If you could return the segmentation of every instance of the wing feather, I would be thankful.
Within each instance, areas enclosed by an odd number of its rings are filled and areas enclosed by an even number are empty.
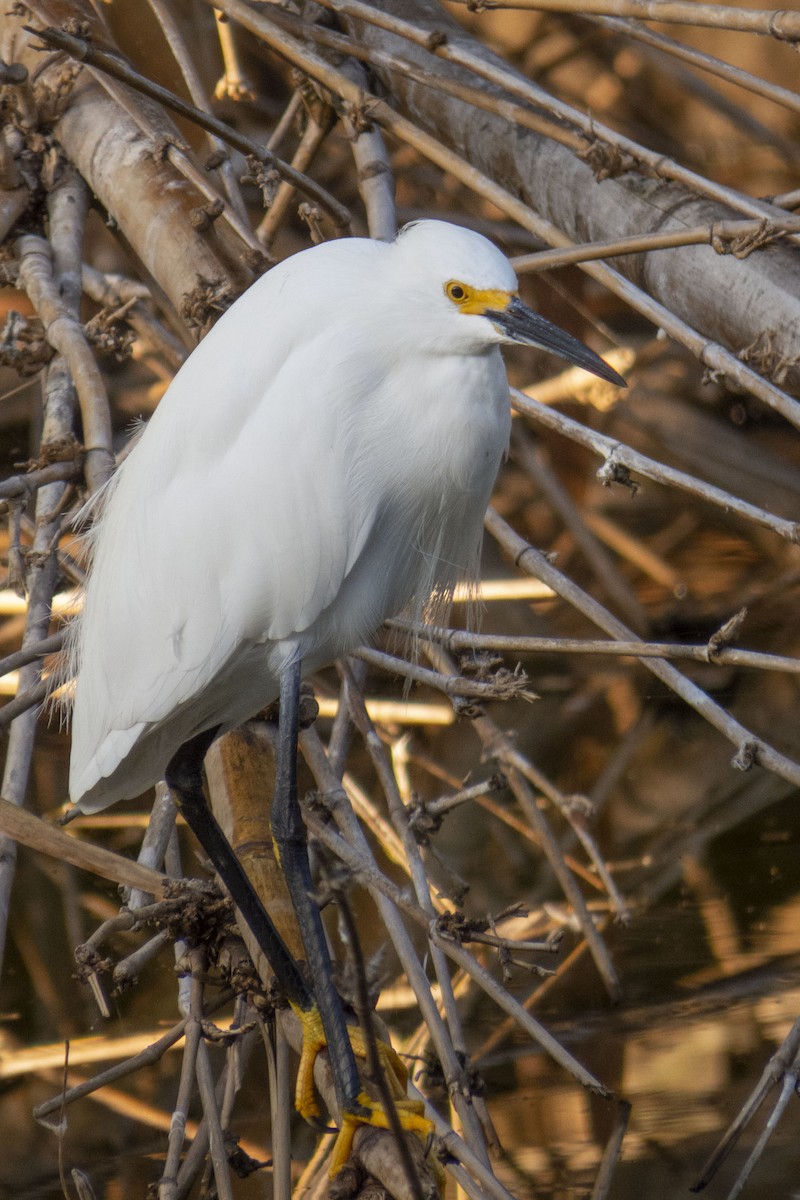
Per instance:
[[[190,357],[109,490],[93,541],[93,559],[77,641],[78,673],[73,720],[71,795],[77,800],[101,779],[120,775],[119,788],[102,803],[111,803],[125,793],[125,760],[137,742],[173,719],[179,739],[192,724],[191,706],[197,705],[207,727],[215,722],[208,690],[215,681],[233,676],[237,656],[246,656],[250,647],[295,639],[331,604],[367,539],[374,517],[351,460],[357,453],[356,423],[341,417],[353,397],[361,397],[383,370],[331,320],[317,322],[310,304],[309,327],[327,331],[301,340],[283,312],[305,294],[297,260],[290,280],[266,276],[245,295]],[[352,242],[366,260],[383,248],[378,243]],[[277,694],[277,681],[265,673],[262,704]],[[314,273],[314,304],[322,303],[318,261]],[[231,702],[223,687],[218,703]]]

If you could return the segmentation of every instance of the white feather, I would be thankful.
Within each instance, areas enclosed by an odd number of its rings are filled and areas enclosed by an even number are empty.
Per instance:
[[[92,565],[75,645],[77,673],[70,792],[87,812],[136,794],[162,776],[169,758],[188,737],[212,726],[234,727],[277,695],[279,668],[298,650],[310,671],[369,637],[379,623],[411,602],[421,607],[435,589],[445,592],[476,565],[485,508],[510,433],[507,382],[497,343],[503,340],[487,318],[461,315],[444,294],[443,284],[454,277],[480,288],[515,290],[514,274],[501,253],[477,235],[432,221],[405,230],[393,245],[354,239],[325,244],[288,260],[265,275],[229,310],[186,362],[104,498],[102,514],[93,535]]]

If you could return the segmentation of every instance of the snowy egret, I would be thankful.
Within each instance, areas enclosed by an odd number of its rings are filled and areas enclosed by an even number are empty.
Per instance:
[[[182,367],[139,440],[108,488],[92,536],[92,562],[72,656],[76,675],[69,793],[83,813],[139,794],[165,775],[255,933],[269,942],[269,920],[243,893],[248,881],[204,814],[200,765],[210,742],[280,696],[281,719],[274,827],[309,958],[326,954],[318,911],[309,899],[310,878],[294,782],[299,679],[369,638],[384,618],[448,593],[458,579],[476,572],[485,509],[510,435],[510,407],[500,345],[519,343],[543,348],[622,387],[625,383],[599,356],[522,304],[509,260],[484,236],[443,222],[427,220],[407,226],[392,244],[349,238],[312,247],[271,269],[232,306]],[[332,1055],[352,1056],[336,999],[317,996]],[[358,1111],[358,1079],[352,1063],[339,1066],[338,1090],[343,1110]],[[303,987],[301,975],[284,963],[288,988]]]

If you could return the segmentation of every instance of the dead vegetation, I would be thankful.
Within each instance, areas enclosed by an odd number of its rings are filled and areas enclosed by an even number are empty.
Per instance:
[[[40,712],[47,674],[83,575],[71,521],[123,454],[132,419],[147,419],[190,347],[261,270],[312,241],[351,234],[392,237],[399,223],[439,215],[487,232],[516,260],[526,298],[605,355],[630,381],[625,395],[527,352],[512,356],[514,439],[488,518],[479,633],[459,601],[449,629],[388,629],[382,641],[314,680],[320,715],[302,734],[307,816],[341,966],[340,987],[363,1017],[372,1002],[435,1115],[436,1143],[414,1166],[424,1194],[435,1192],[436,1160],[469,1196],[669,1195],[707,1181],[718,1196],[786,1190],[786,1158],[774,1128],[797,1083],[796,819],[800,448],[800,100],[795,83],[800,20],[793,12],[639,0],[438,6],[433,0],[333,0],[288,7],[221,0],[148,0],[136,5],[30,0],[0,13],[0,434],[7,584],[0,594],[5,767],[0,808],[0,943],[6,943],[1,1059],[4,1188],[12,1195],[243,1196],[326,1190],[325,1147],[291,1116],[289,1050],[299,1033],[175,817],[168,793],[61,830],[51,822],[64,800],[68,735]],[[259,720],[216,745],[207,763],[212,800],[291,941],[292,919],[267,843],[271,725]],[[398,1197],[411,1193],[390,1136],[359,1135],[359,1169]],[[760,1137],[749,1129],[759,1101],[774,1089],[779,1100]],[[735,1068],[746,1054],[756,1063],[753,1098]]]

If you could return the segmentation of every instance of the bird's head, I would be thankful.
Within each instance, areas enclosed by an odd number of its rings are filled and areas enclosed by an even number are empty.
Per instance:
[[[517,278],[507,258],[487,239],[475,232],[442,221],[424,220],[404,226],[395,243],[406,270],[413,276],[415,290],[434,306],[430,311],[440,317],[455,339],[476,348],[500,344],[522,344],[545,350],[618,386],[626,386],[624,379],[583,343],[536,313],[519,298]]]

